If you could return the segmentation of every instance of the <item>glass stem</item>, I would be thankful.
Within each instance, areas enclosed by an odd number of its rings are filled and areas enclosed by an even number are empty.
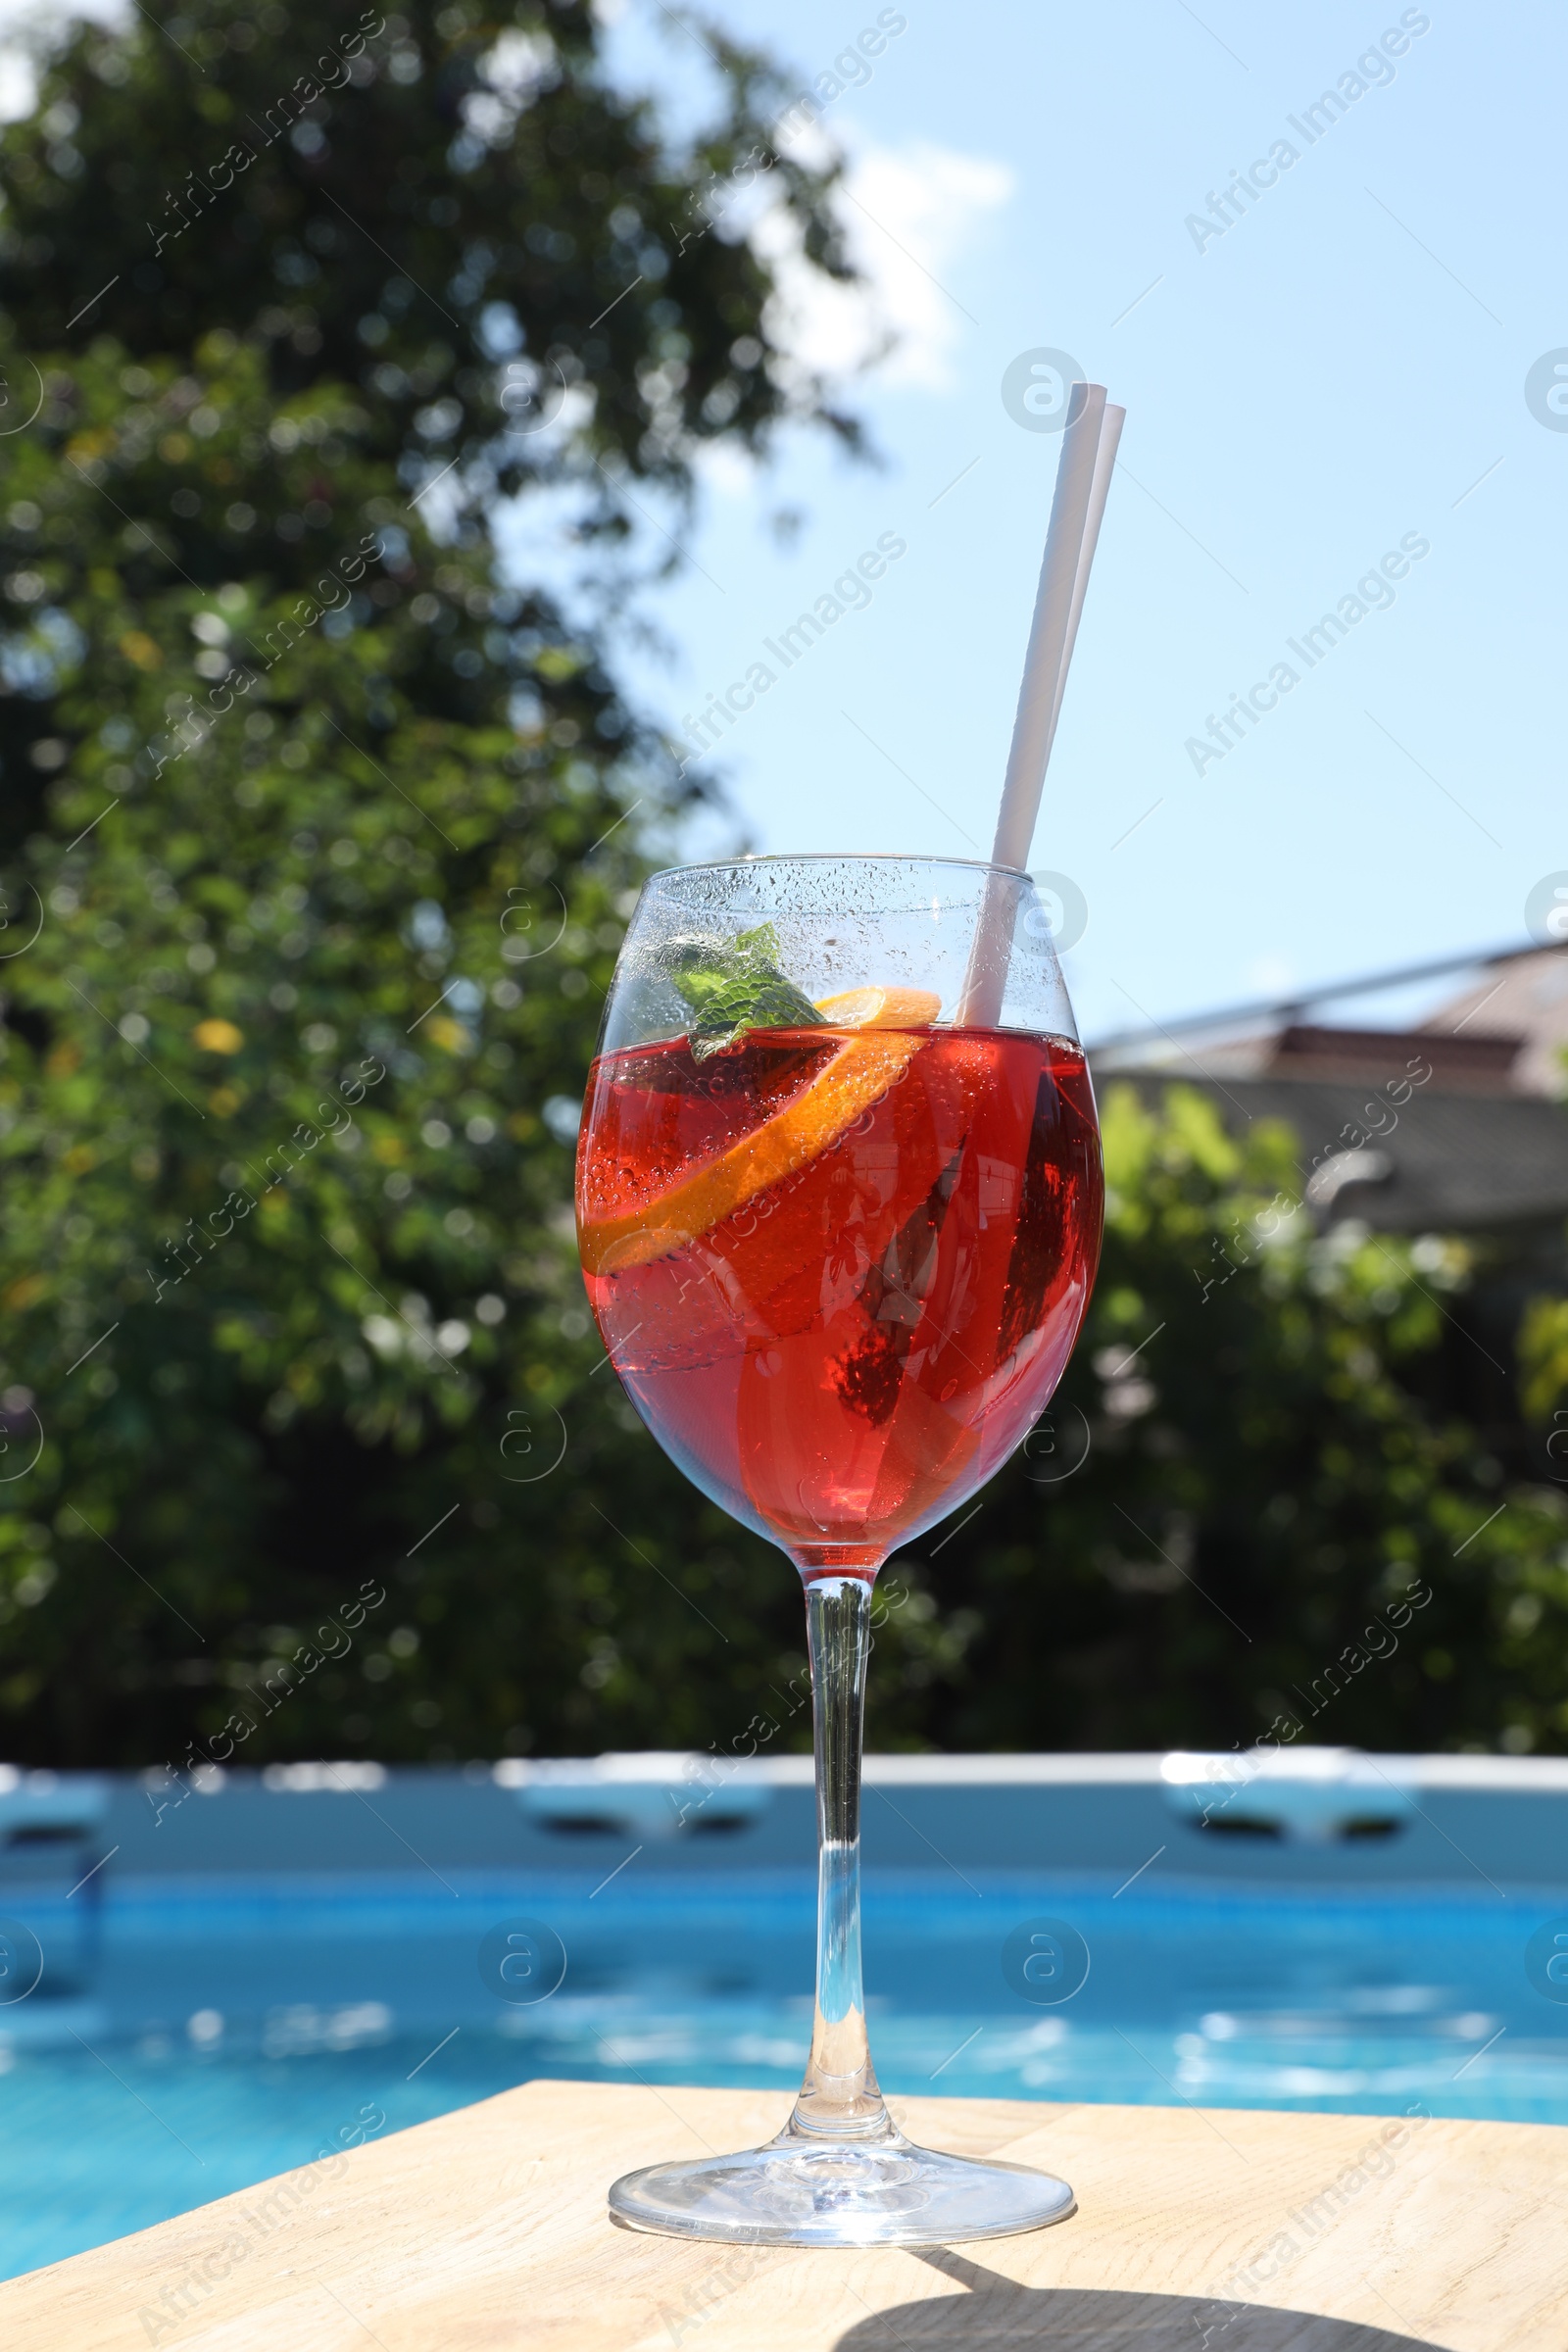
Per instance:
[[[871,1582],[863,1576],[826,1574],[808,1582],[806,1598],[813,1701],[818,1845],[818,1908],[815,2004],[811,2054],[786,2136],[868,2139],[894,2135],[871,2063],[866,2033],[862,1981],[859,1884],[859,1813],[866,1670],[870,1646]]]

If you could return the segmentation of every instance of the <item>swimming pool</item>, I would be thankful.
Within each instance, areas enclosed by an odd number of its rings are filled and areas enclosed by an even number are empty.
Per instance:
[[[328,1876],[279,1872],[110,1883],[93,1931],[55,1897],[20,1908],[43,1946],[75,1955],[56,1985],[0,2008],[0,2275],[10,2276],[161,2220],[362,2137],[399,2129],[537,2076],[777,2086],[782,2122],[809,2038],[813,1875],[807,1867],[626,1870],[607,1882],[595,1866]],[[1542,1971],[1540,1932],[1568,1919],[1568,1886],[1252,1886],[976,1867],[867,1872],[865,1944],[873,2048],[888,2092],[1403,2112],[1568,2123],[1568,2008]],[[496,1931],[559,1938],[565,1974],[545,1998],[502,1997],[494,1963]],[[1088,1977],[1067,1999],[1051,1998],[1066,1976],[1023,1985],[1007,1939],[1035,1931],[1087,1946]]]

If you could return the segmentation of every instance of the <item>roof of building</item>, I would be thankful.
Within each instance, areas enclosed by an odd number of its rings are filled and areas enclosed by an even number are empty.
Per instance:
[[[1138,1070],[1123,1066],[1096,1075],[1102,1092],[1117,1083],[1131,1083],[1148,1098],[1175,1082],[1192,1084],[1212,1100],[1229,1132],[1240,1135],[1260,1118],[1285,1121],[1299,1137],[1302,1190],[1326,1217],[1354,1216],[1383,1231],[1408,1232],[1491,1229],[1568,1218],[1568,1106],[1534,1096],[1418,1087],[1401,1106],[1364,1079],[1211,1074],[1192,1065]],[[1384,1074],[1393,1079],[1402,1074],[1402,1057]]]
[[[1397,1073],[1412,1055],[1425,1051],[1439,1087],[1561,1098],[1568,1094],[1568,946],[1520,950],[1397,972],[1339,988],[1304,992],[1298,999],[1240,1006],[1107,1037],[1090,1051],[1098,1070],[1191,1072],[1196,1062],[1212,1077],[1341,1077],[1377,1086]],[[1348,1027],[1314,1023],[1305,1018],[1310,1008],[1351,995],[1357,998],[1447,970],[1468,973],[1465,986],[1409,1029]]]
[[[1437,1009],[1421,1025],[1423,1030],[1449,1040],[1517,1038],[1520,1048],[1510,1069],[1512,1084],[1524,1091],[1556,1097],[1568,1088],[1568,954],[1562,947],[1515,956],[1484,972],[1475,984]]]
[[[1464,967],[1477,977],[1410,1029],[1335,1027],[1302,1020],[1308,1005],[1345,992],[1324,991],[1294,1004],[1255,1004],[1107,1040],[1089,1055],[1099,1089],[1126,1080],[1149,1098],[1175,1081],[1193,1085],[1212,1099],[1229,1131],[1240,1136],[1255,1119],[1282,1119],[1299,1136],[1302,1195],[1324,1218],[1354,1216],[1390,1232],[1492,1230],[1568,1219],[1568,943],[1385,976],[1390,985]],[[1362,995],[1381,983],[1358,982],[1351,993]]]
[[[1406,1032],[1291,1023],[1278,1033],[1255,1074],[1298,1079],[1346,1078],[1356,1084],[1384,1084],[1408,1072],[1421,1072],[1420,1084],[1435,1082],[1445,1090],[1515,1092],[1514,1072],[1526,1041],[1521,1035],[1446,1033],[1425,1028]]]

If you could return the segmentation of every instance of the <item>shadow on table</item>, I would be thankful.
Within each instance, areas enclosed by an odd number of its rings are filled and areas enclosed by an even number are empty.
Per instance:
[[[1221,2300],[1125,2291],[1024,2287],[947,2250],[927,2250],[916,2255],[968,2290],[961,2294],[906,2303],[858,2322],[836,2341],[834,2352],[1438,2352],[1428,2341],[1373,2326]]]

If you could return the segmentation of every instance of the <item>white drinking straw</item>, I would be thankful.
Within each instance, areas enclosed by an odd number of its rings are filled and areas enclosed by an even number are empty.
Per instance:
[[[1006,768],[992,862],[1018,868],[1026,866],[1048,760],[1065,655],[1069,646],[1075,585],[1087,530],[1095,468],[1106,397],[1102,386],[1075,383],[1069,394],[1069,409]]]
[[[1083,538],[1076,566],[1067,630],[1061,654],[1046,754],[1047,763],[1054,744],[1082,610],[1126,414],[1124,409],[1108,403],[1103,408]],[[1044,764],[1027,824],[1032,837],[1044,779]],[[1029,845],[1027,839],[1016,864],[1026,864]],[[993,862],[1003,862],[994,852]]]
[[[1074,383],[1069,396],[1069,408],[992,856],[993,865],[1023,869],[1026,865],[1066,680],[1125,412],[1107,405],[1103,386]],[[963,1025],[991,1025],[1001,1016],[1010,945],[1010,891],[993,881],[987,885],[956,1020]]]

